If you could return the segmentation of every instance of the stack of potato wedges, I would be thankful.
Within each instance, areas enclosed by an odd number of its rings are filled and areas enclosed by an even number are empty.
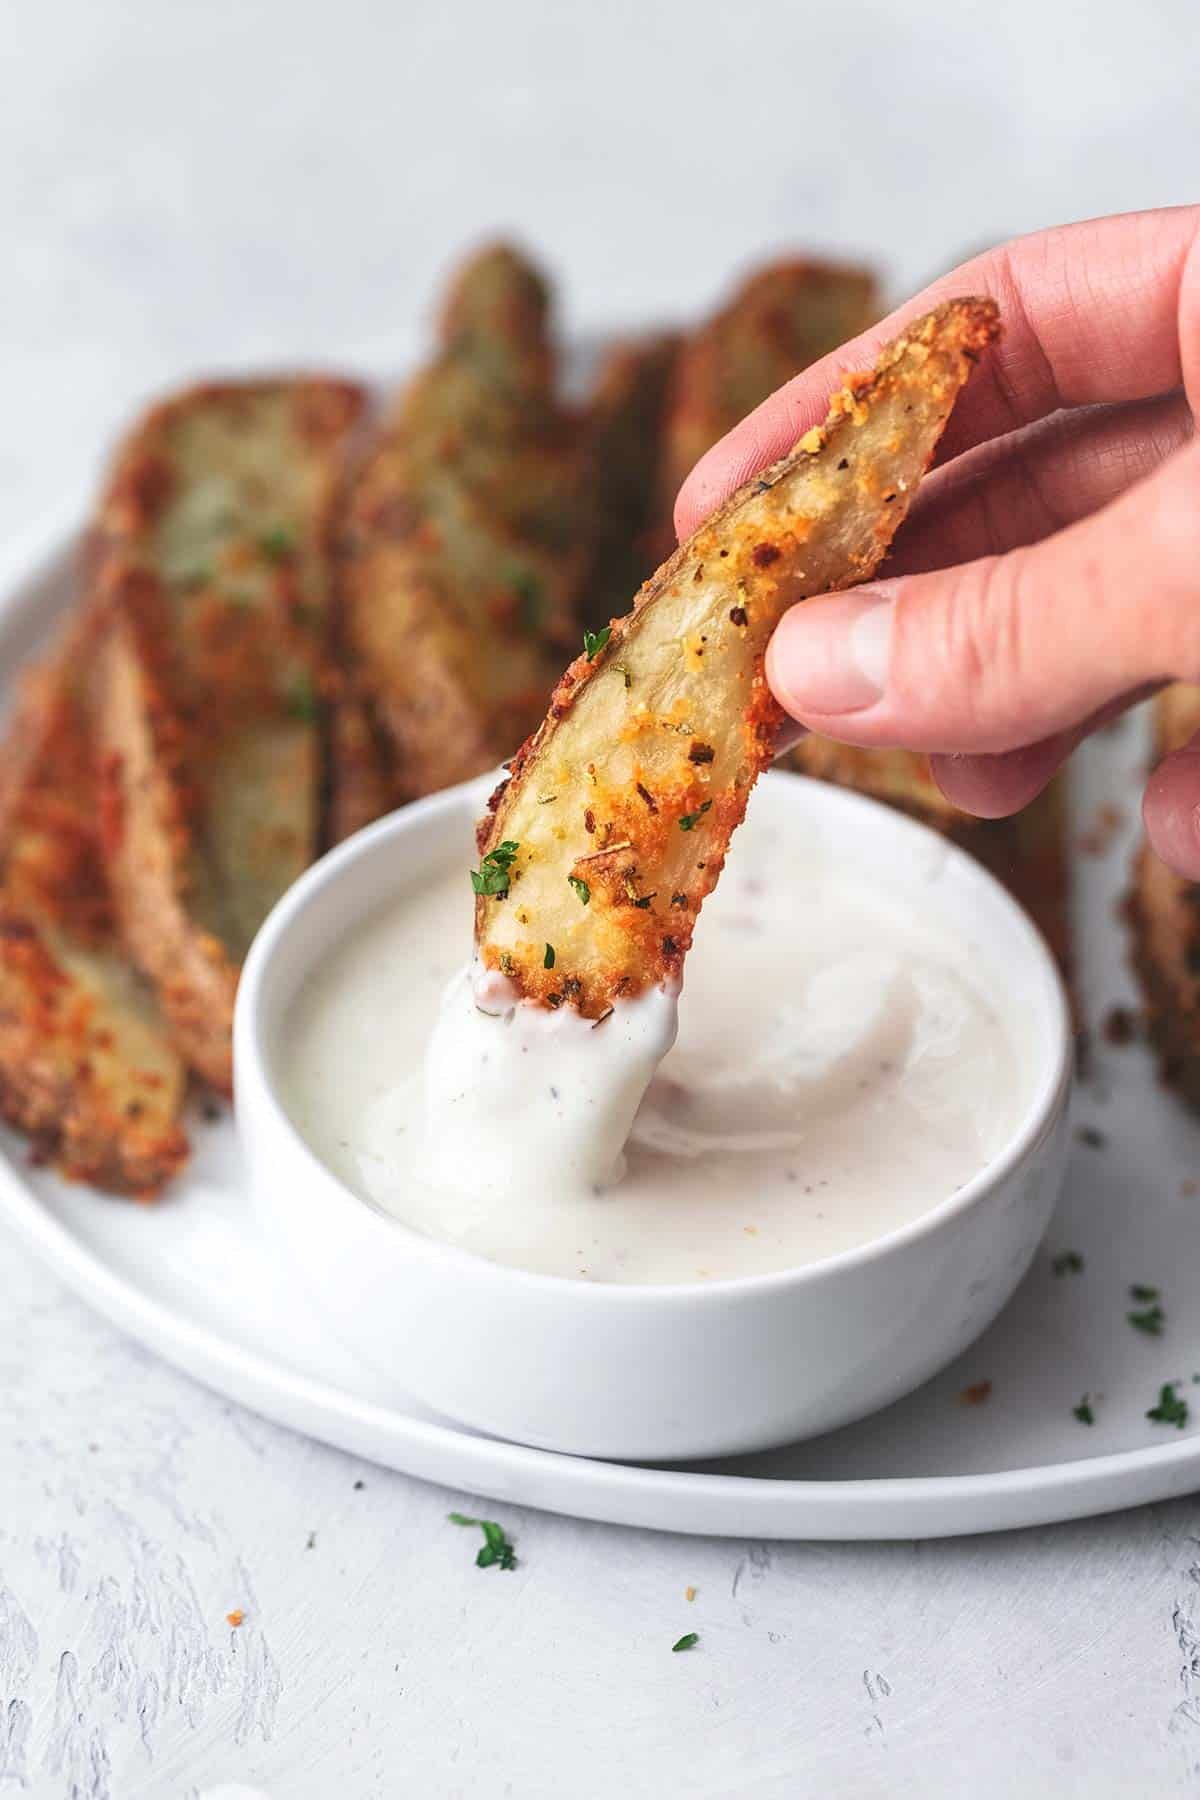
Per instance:
[[[117,450],[81,561],[79,608],[43,665],[27,675],[0,769],[0,1110],[65,1174],[141,1198],[155,1195],[186,1160],[185,1097],[195,1085],[230,1093],[232,1007],[244,953],[270,907],[321,850],[394,807],[509,759],[543,716],[553,685],[586,631],[627,610],[634,592],[671,548],[674,491],[697,457],[773,388],[865,327],[880,309],[871,273],[802,260],[778,261],[754,275],[700,328],[614,345],[582,405],[564,399],[544,277],[519,252],[499,244],[478,252],[450,284],[430,358],[378,414],[359,386],[323,374],[203,385],[152,408]],[[1057,794],[1017,821],[982,824],[951,812],[916,756],[856,751],[808,739],[795,765],[905,807],[975,851],[1027,902],[1059,953],[1065,953],[1065,854]]]

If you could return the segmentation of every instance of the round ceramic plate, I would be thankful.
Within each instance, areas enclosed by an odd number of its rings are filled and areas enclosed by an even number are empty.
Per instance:
[[[381,1393],[369,1373],[324,1335],[275,1254],[254,1235],[230,1116],[191,1120],[196,1154],[185,1175],[155,1208],[120,1203],[30,1167],[21,1141],[0,1139],[0,1215],[84,1300],[191,1376],[279,1422],[399,1470],[482,1495],[601,1520],[696,1533],[805,1539],[902,1538],[986,1531],[1081,1516],[1200,1489],[1200,1426],[1149,1419],[1167,1381],[1200,1421],[1200,1186],[1200,1128],[1156,1082],[1144,1049],[1109,1047],[1098,1032],[1092,1070],[1075,1099],[1077,1130],[1066,1191],[1043,1252],[1002,1317],[958,1363],[900,1404],[837,1433],[773,1452],[704,1466],[627,1466],[562,1456],[488,1438]],[[1079,859],[1078,955],[1081,990],[1093,1021],[1132,996],[1116,905],[1125,880],[1145,733],[1132,721],[1091,746],[1075,772],[1074,831],[1090,843]],[[75,533],[64,526],[13,557],[0,587],[0,677],[5,685],[71,599]],[[1133,1285],[1157,1288],[1166,1326],[1157,1337],[1129,1325]],[[1089,831],[1112,795],[1125,797],[1129,819]],[[1094,1424],[1075,1416],[1086,1395]]]

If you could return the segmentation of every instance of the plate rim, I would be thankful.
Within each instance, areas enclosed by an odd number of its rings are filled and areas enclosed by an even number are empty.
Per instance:
[[[482,1435],[453,1424],[416,1417],[303,1374],[167,1307],[115,1269],[56,1216],[24,1178],[18,1161],[0,1151],[0,1213],[23,1244],[76,1296],[192,1379],[275,1422],[401,1472],[514,1504],[604,1522],[699,1535],[835,1541],[912,1539],[1004,1530],[1081,1518],[1179,1495],[1200,1487],[1200,1433],[1166,1444],[985,1473],[818,1481],[613,1462],[567,1455]],[[38,610],[37,583],[80,541],[82,508],[76,496],[35,521],[0,557],[0,625],[20,621]],[[0,661],[0,681],[6,689],[13,672]],[[99,1205],[121,1204],[97,1193]]]

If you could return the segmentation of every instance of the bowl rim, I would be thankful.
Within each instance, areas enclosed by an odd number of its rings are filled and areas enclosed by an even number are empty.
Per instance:
[[[500,1263],[456,1244],[429,1236],[355,1192],[318,1155],[297,1127],[282,1099],[265,1042],[265,1004],[273,967],[290,933],[303,927],[304,916],[359,863],[393,840],[425,827],[462,805],[478,808],[498,778],[496,770],[414,801],[357,832],[313,863],[276,903],[251,944],[240,979],[234,1017],[235,1123],[244,1145],[246,1111],[255,1112],[259,1126],[281,1138],[332,1207],[354,1206],[390,1247],[467,1277],[559,1296],[588,1306],[712,1306],[790,1288],[800,1289],[879,1262],[938,1232],[988,1197],[1040,1146],[1066,1106],[1074,1069],[1074,1027],[1070,1002],[1059,966],[1032,919],[992,872],[958,845],[915,818],[869,796],[778,767],[768,772],[770,781],[797,783],[812,793],[820,806],[881,817],[901,836],[936,844],[949,862],[963,865],[1010,917],[1047,992],[1050,1020],[1043,1079],[1024,1105],[1017,1125],[996,1154],[963,1185],[921,1214],[879,1236],[802,1266],[692,1282],[625,1283],[592,1281]]]

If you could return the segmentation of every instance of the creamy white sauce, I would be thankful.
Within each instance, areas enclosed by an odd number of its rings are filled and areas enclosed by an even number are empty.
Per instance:
[[[719,888],[706,904],[688,960],[674,1047],[675,1001],[659,992],[622,1008],[595,1030],[567,1008],[549,1017],[506,1002],[503,983],[484,987],[485,1014],[460,963],[470,933],[471,897],[461,861],[418,891],[398,897],[340,942],[308,979],[286,1022],[283,1085],[291,1115],[318,1155],[361,1197],[423,1232],[513,1266],[597,1281],[632,1283],[701,1281],[802,1266],[877,1237],[932,1209],[982,1169],[1010,1137],[1027,1097],[1000,983],[981,988],[971,955],[927,908],[916,918],[910,896],[845,878],[806,849],[803,858],[751,809]]]

